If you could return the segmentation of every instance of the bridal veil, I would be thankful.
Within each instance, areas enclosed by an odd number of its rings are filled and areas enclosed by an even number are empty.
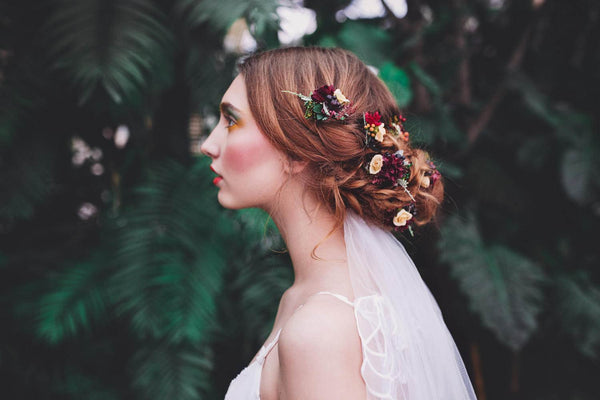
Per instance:
[[[403,246],[392,234],[366,222],[356,214],[349,211],[344,222],[344,231],[349,270],[355,297],[355,315],[363,349],[361,372],[366,384],[368,400],[471,400],[476,399],[470,380],[454,341],[446,326],[438,305]]]

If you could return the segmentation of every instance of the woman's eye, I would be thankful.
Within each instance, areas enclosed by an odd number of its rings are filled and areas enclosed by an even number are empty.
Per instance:
[[[225,117],[226,125],[227,128],[230,128],[236,125],[236,121],[231,118],[227,117]]]

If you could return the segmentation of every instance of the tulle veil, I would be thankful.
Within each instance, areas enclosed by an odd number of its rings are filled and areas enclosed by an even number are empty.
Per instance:
[[[403,246],[391,233],[366,222],[356,214],[349,211],[344,222],[344,232],[348,264],[355,300],[355,315],[362,344],[363,358],[361,372],[366,384],[368,400],[477,400],[461,357],[444,321],[438,305]]]

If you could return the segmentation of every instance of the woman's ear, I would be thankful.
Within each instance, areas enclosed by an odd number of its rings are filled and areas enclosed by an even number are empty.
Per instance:
[[[300,173],[304,171],[308,165],[308,161],[302,160],[285,160],[287,161],[283,163],[285,173],[291,175],[295,175]]]

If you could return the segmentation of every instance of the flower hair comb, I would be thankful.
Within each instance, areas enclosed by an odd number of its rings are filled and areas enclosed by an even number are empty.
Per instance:
[[[416,213],[416,200],[408,188],[412,164],[408,159],[403,150],[399,150],[394,153],[382,152],[381,144],[388,133],[408,143],[410,133],[404,129],[403,123],[407,120],[401,115],[394,115],[389,119],[388,128],[381,120],[381,116],[378,111],[373,112],[365,112],[363,116],[363,126],[365,133],[365,145],[375,152],[366,166],[368,173],[372,176],[371,183],[382,187],[396,187],[401,186],[411,200],[408,204],[399,209],[389,211],[386,218],[393,226],[393,230],[402,232],[408,230],[410,234],[414,236],[412,227]],[[421,187],[427,188],[435,183],[441,176],[436,167],[427,154],[427,164],[430,169],[425,174],[421,182]]]
[[[281,92],[289,93],[297,96],[304,101],[305,114],[305,118],[320,121],[324,121],[328,119],[343,120],[347,118],[352,114],[351,103],[343,94],[340,89],[336,89],[333,85],[325,85],[316,89],[308,96],[285,90]]]

